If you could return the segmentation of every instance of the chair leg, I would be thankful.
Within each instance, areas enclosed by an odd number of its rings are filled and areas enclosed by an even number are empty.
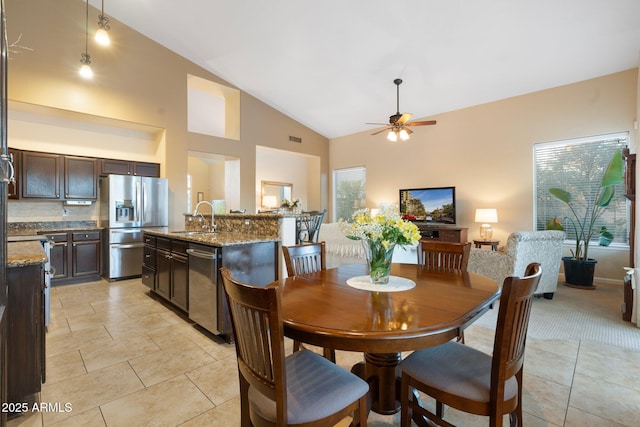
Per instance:
[[[294,340],[293,345],[293,351],[294,353],[298,351],[299,351],[304,348],[301,342]]]
[[[336,357],[335,350],[330,348],[323,348],[323,355],[326,359],[332,361],[330,362],[336,363]]]
[[[444,412],[444,406],[442,402],[438,401],[436,401],[436,416],[440,418],[443,418]]]
[[[362,427],[366,427],[367,425],[368,412],[367,409],[367,393],[359,399],[359,405],[357,409],[354,413],[354,416],[352,425],[356,425]]]
[[[248,397],[249,384],[244,378],[240,372],[239,374],[240,391],[241,417],[241,427],[251,427],[250,412]]]

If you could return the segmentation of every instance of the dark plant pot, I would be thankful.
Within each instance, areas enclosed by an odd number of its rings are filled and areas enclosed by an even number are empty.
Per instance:
[[[565,283],[577,287],[583,287],[591,289],[594,288],[593,283],[596,261],[595,259],[581,260],[577,260],[571,257],[562,257],[565,275]]]

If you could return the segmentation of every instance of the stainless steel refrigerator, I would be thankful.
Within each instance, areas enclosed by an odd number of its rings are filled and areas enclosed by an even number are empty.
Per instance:
[[[103,276],[109,280],[113,280],[141,276],[141,272],[143,260],[143,246],[142,229],[168,227],[168,179],[118,175],[109,175],[101,179],[100,186],[100,222],[103,229]]]

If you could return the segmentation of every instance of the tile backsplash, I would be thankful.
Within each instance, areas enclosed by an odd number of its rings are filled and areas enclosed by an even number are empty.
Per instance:
[[[8,222],[33,222],[56,221],[99,221],[99,203],[95,202],[88,206],[68,206],[59,201],[39,201],[9,200],[7,210],[7,216]]]

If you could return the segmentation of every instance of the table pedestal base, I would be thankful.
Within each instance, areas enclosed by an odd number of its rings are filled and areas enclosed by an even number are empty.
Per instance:
[[[372,353],[365,353],[364,356],[365,361],[357,364],[352,367],[352,372],[369,383],[370,409],[377,413],[385,415],[389,415],[397,413],[400,409],[399,391],[400,383],[400,371],[398,366],[401,361],[401,353],[378,354]]]

